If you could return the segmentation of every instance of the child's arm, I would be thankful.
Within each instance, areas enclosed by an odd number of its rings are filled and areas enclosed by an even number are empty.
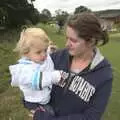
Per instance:
[[[19,85],[28,86],[35,90],[39,90],[45,87],[48,87],[52,85],[53,84],[54,84],[58,83],[61,79],[61,72],[56,70],[54,71],[49,71],[41,72],[40,68],[39,67],[34,69],[32,68],[34,67],[28,66],[23,66],[15,65],[11,65],[9,68],[11,75],[11,85],[17,87],[21,86]]]
[[[52,72],[48,71],[43,72],[37,71],[36,71],[33,77],[32,82],[32,88],[36,90],[39,90],[45,87],[48,87],[52,85],[52,84],[56,84],[60,82],[61,78],[61,72],[56,70],[57,71],[50,71]]]
[[[9,65],[9,69],[11,76],[11,85],[14,86],[18,87],[19,85],[19,80],[17,79],[16,70],[17,72],[15,65],[11,65],[10,67]]]
[[[33,69],[35,68],[29,65],[23,65],[17,64],[15,65],[11,65],[10,64],[9,69],[11,76],[11,85],[15,87],[19,87],[21,85],[27,86],[31,86],[32,77],[34,73],[35,70]]]

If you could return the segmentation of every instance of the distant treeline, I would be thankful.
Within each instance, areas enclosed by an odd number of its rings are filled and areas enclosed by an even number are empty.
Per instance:
[[[56,15],[53,17],[50,11],[47,9],[46,8],[44,9],[40,12],[35,8],[34,9],[33,1],[36,1],[34,0],[29,0],[29,2],[28,4],[28,0],[0,0],[0,28],[3,27],[18,27],[22,25],[31,24],[35,24],[39,22],[44,23],[56,24],[57,23],[62,23],[63,26],[66,20],[69,15],[70,14],[66,11],[64,11],[61,9],[56,10],[55,13]],[[107,11],[108,10],[104,11],[100,11],[94,12],[96,15],[104,17],[108,17],[112,15],[112,16],[120,14],[120,10],[114,11],[116,10],[111,10]],[[77,7],[76,7],[73,13],[73,14],[77,14],[78,13],[87,11],[88,12],[93,12],[90,9],[84,6],[79,6]]]

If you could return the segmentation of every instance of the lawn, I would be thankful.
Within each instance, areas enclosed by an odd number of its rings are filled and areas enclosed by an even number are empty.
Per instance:
[[[19,30],[9,30],[5,32],[4,31],[0,32],[0,76],[0,119],[3,120],[31,120],[30,116],[29,118],[28,116],[28,112],[23,106],[21,103],[21,94],[17,88],[13,88],[11,87],[9,82],[10,78],[8,67],[10,64],[14,64],[16,62],[17,56],[13,51],[15,44],[19,37]],[[111,97],[107,108],[105,112],[104,119],[105,120],[120,120],[120,111],[119,113],[120,105],[120,86],[119,88],[120,82],[120,53],[119,55],[120,47],[120,33],[116,33],[118,34],[110,34],[110,40],[109,44],[105,45],[104,47],[100,48],[103,54],[108,58],[111,63],[113,67],[114,72],[113,89]],[[64,47],[65,39],[64,32],[60,33],[61,34],[56,33],[56,31],[54,27],[46,26],[38,24],[37,27],[41,27],[47,32],[50,37],[50,39],[54,41],[58,46],[60,48]]]

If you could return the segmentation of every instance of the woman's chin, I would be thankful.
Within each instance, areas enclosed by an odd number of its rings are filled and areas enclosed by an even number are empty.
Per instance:
[[[69,50],[69,54],[72,56],[76,55],[75,54],[74,52]]]

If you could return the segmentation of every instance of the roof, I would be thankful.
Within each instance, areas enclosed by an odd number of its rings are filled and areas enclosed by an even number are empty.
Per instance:
[[[101,18],[111,18],[120,17],[120,9],[116,9],[114,10],[108,10],[98,11],[94,12],[95,14]]]

